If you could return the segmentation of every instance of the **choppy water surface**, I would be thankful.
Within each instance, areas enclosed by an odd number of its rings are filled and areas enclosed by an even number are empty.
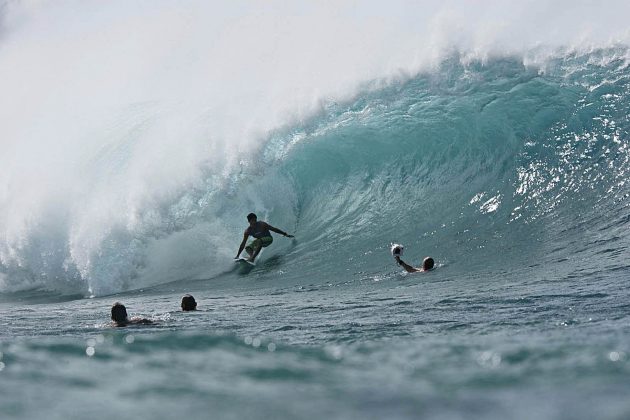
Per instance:
[[[109,414],[167,417],[211,411],[217,417],[310,417],[328,415],[337,418],[427,417],[442,418],[566,418],[623,418],[628,412],[628,351],[627,292],[618,288],[618,276],[601,275],[577,287],[574,279],[548,276],[455,276],[447,266],[427,275],[406,276],[389,272],[383,279],[365,278],[350,282],[279,286],[271,273],[260,278],[233,278],[161,290],[140,292],[116,297],[126,303],[131,313],[156,318],[157,325],[114,329],[105,325],[112,297],[51,304],[3,304],[2,412],[18,418],[79,418]],[[176,309],[182,290],[192,291],[200,304],[198,313],[182,313]]]

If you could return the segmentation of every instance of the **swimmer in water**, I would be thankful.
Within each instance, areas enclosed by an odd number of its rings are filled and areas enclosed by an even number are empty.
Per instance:
[[[399,265],[403,267],[406,271],[410,273],[419,272],[423,272],[428,271],[434,268],[434,262],[433,258],[429,257],[424,258],[423,262],[422,267],[414,267],[404,262],[397,254],[394,258]]]
[[[116,327],[123,327],[129,325],[143,325],[154,324],[151,320],[138,317],[134,317],[129,319],[127,314],[126,307],[119,302],[113,304],[111,311],[111,318],[114,323]]]
[[[187,294],[182,297],[181,303],[181,307],[182,311],[195,311],[197,307],[197,304],[193,296],[189,294]]]

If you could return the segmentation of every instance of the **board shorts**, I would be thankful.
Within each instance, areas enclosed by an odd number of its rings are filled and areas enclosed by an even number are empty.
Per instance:
[[[263,248],[268,246],[273,242],[273,238],[270,236],[266,236],[268,237],[257,238],[252,241],[247,245],[245,249],[248,253],[252,253],[254,249],[258,247],[258,243]]]

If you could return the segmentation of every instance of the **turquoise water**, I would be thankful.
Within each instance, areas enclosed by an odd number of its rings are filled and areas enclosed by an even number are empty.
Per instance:
[[[216,418],[284,418],[621,419],[630,417],[630,309],[628,285],[630,131],[630,73],[625,46],[581,53],[560,52],[533,66],[517,55],[498,55],[483,61],[465,60],[457,54],[446,57],[437,68],[385,84],[368,82],[351,100],[326,102],[318,113],[270,132],[235,165],[203,165],[192,180],[135,203],[126,220],[112,222],[94,203],[103,203],[105,185],[131,173],[143,144],[136,135],[152,106],[138,104],[116,137],[86,159],[93,188],[82,196],[94,212],[87,219],[62,200],[17,225],[9,186],[2,196],[3,215],[0,250],[0,412],[3,418],[209,417]],[[293,240],[277,236],[251,273],[235,272],[233,261],[249,211],[297,237]],[[394,264],[388,249],[392,241],[405,244],[405,260],[417,264],[428,254],[436,258],[437,270],[409,276]],[[112,328],[108,322],[110,305],[121,300],[132,315],[152,318],[155,325]],[[196,296],[199,312],[178,312],[180,297],[187,292]]]

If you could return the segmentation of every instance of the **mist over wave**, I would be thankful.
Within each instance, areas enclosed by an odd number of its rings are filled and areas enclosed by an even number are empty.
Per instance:
[[[244,217],[250,210],[298,235],[298,244],[276,243],[271,253],[288,253],[302,268],[302,275],[323,273],[332,278],[347,272],[382,272],[390,262],[385,251],[390,240],[400,240],[418,252],[431,253],[460,271],[500,266],[509,271],[528,264],[572,257],[578,243],[585,244],[579,264],[588,265],[601,250],[611,270],[622,265],[620,252],[603,252],[627,241],[628,97],[628,29],[622,17],[628,6],[620,2],[601,7],[591,4],[527,2],[515,7],[492,1],[482,6],[449,2],[320,5],[277,1],[265,6],[241,1],[220,7],[191,1],[185,7],[168,2],[87,4],[86,2],[5,4],[0,34],[0,106],[3,128],[0,161],[0,282],[3,291],[40,288],[63,292],[101,295],[187,278],[210,278],[228,270],[244,226]]]

